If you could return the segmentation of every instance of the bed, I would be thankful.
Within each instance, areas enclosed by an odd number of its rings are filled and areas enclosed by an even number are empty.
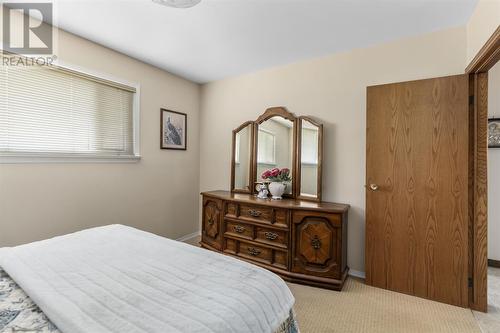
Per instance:
[[[126,332],[243,332],[294,333],[299,331],[293,310],[294,298],[283,280],[271,272],[239,260],[122,225],[112,225],[82,231],[16,247],[0,249],[0,332],[17,332],[22,331],[75,333]]]

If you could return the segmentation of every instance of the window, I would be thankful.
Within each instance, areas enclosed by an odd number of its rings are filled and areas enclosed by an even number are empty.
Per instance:
[[[240,143],[241,139],[240,138],[241,134],[239,133],[236,134],[235,143],[235,163],[238,164],[240,163]]]
[[[318,163],[318,130],[315,130],[304,128],[303,127],[302,132],[301,161],[302,164],[309,164],[313,165]]]
[[[268,131],[259,128],[258,135],[258,157],[257,159],[259,164],[266,164],[275,165],[275,135]]]
[[[0,65],[0,161],[19,158],[75,158],[86,159],[91,158],[138,159],[138,114],[136,88],[124,85],[61,67],[50,66],[14,66]]]

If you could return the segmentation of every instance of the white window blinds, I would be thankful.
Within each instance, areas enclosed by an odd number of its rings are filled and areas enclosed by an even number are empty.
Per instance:
[[[0,154],[10,156],[30,154],[53,156],[76,156],[105,157],[134,156],[134,116],[133,111],[135,90],[82,74],[75,72],[39,66],[10,66],[0,65]]]
[[[275,135],[270,132],[266,131],[260,128],[258,131],[258,163],[262,164],[266,164],[275,165]]]

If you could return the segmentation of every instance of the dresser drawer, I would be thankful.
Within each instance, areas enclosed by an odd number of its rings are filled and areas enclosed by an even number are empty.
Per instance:
[[[239,204],[237,211],[239,213],[238,218],[249,221],[270,224],[281,227],[286,228],[288,227],[288,217],[287,210],[283,209],[270,208],[270,207],[254,205],[243,204]],[[230,213],[229,211],[227,217],[234,217]]]
[[[228,248],[224,252],[232,254],[235,252],[232,250],[236,249],[236,255],[251,261],[275,267],[280,269],[287,270],[288,268],[288,252],[284,250],[278,250],[269,248],[265,246],[256,245],[242,241],[233,241],[237,244],[233,247],[234,242],[230,242]]]
[[[259,227],[255,227],[256,231],[256,236],[255,240],[259,242],[276,246],[281,246],[279,247],[287,248],[288,242],[288,233],[285,231],[275,229],[271,229],[263,227]]]
[[[271,223],[272,221],[272,208],[270,208],[259,206],[240,204],[239,213],[240,213],[239,217],[252,220],[256,220],[262,222]]]
[[[259,262],[267,264],[272,264],[272,249],[262,246],[258,246],[241,241],[240,240],[237,255],[246,258]]]
[[[254,235],[254,226],[247,224],[239,222],[233,221],[226,221],[226,230],[225,235],[234,236],[252,240]]]

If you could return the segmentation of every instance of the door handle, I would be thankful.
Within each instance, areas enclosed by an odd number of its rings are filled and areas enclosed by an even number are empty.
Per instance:
[[[369,186],[365,185],[365,187],[366,187],[373,191],[377,191],[379,188],[380,187],[376,184],[370,184]]]

